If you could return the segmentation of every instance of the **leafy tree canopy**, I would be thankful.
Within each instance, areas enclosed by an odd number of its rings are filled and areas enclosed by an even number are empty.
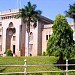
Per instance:
[[[47,49],[46,50],[49,56],[51,55],[60,56],[61,58],[61,56],[65,58],[71,58],[74,54],[75,53],[74,48],[75,48],[74,44],[73,35],[73,31],[67,21],[65,17],[59,14],[56,18],[52,27],[53,33],[50,37],[47,44]]]

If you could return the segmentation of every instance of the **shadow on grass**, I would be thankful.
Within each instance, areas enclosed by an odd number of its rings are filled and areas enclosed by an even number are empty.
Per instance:
[[[32,74],[26,74],[29,75],[44,75],[41,73],[34,73]]]
[[[71,64],[75,64],[75,59],[70,59],[68,63]],[[75,70],[75,65],[70,65],[69,68],[69,70]]]
[[[44,75],[41,73],[33,73],[31,74],[26,74],[27,75]],[[2,74],[5,75],[25,75],[25,74],[21,74],[17,73],[18,74]]]
[[[70,59],[69,61],[68,59],[68,64],[75,64],[75,59]],[[68,68],[70,70],[75,70],[75,65],[69,65]],[[62,70],[66,70],[66,66],[57,66],[58,68]],[[61,63],[59,63],[59,59],[57,62],[58,63],[53,63],[55,64],[66,64],[66,60],[62,60],[64,61]]]
[[[6,68],[7,67],[1,67],[0,69],[0,73],[4,71]]]

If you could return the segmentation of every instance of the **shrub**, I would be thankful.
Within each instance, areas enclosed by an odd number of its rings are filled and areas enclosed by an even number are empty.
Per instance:
[[[7,49],[6,52],[6,56],[13,56],[13,54],[11,50],[9,49]]]
[[[45,56],[46,56],[46,52],[44,51],[42,55]]]

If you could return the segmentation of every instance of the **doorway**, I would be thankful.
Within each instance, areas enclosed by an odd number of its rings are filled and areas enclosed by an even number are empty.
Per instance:
[[[15,54],[15,45],[13,45],[13,54]]]

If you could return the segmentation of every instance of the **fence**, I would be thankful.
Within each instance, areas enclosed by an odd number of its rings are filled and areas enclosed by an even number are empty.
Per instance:
[[[0,67],[24,67],[24,72],[12,72],[0,73],[1,74],[18,74],[16,73],[21,74],[23,73],[25,75],[31,73],[41,73],[45,72],[43,73],[47,72],[45,73],[50,72],[57,72],[55,73],[60,72],[65,72],[66,74],[67,75],[68,75],[68,72],[75,71],[75,70],[69,70],[68,67],[71,66],[75,66],[75,64],[68,64],[68,60],[66,60],[66,64],[47,64],[35,65],[27,65],[27,62],[25,58],[24,63],[25,61],[24,65],[0,65]],[[32,72],[28,72],[26,71],[27,67],[31,67],[35,66],[33,67],[38,66],[66,66],[66,70],[56,71],[42,71]]]

